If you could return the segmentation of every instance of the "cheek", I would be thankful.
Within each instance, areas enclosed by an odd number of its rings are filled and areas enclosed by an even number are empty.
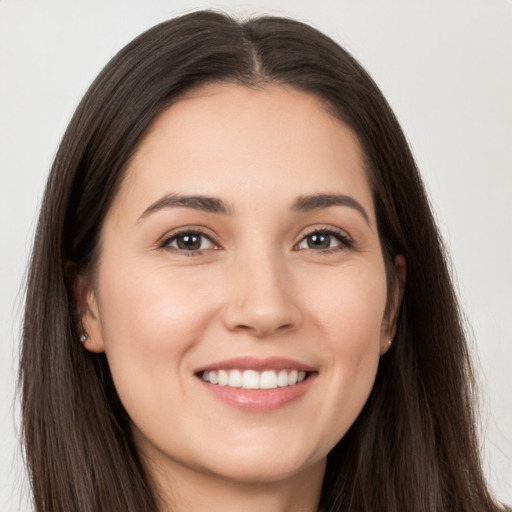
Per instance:
[[[179,349],[183,341],[190,338],[201,323],[204,315],[209,309],[209,296],[204,289],[204,278],[191,272],[186,275],[171,273],[168,269],[157,267],[141,268],[133,265],[129,268],[123,266],[122,272],[109,271],[102,280],[103,287],[100,291],[102,319],[102,324],[106,337],[107,346],[120,343],[127,348],[135,349],[168,350],[174,348]]]
[[[380,345],[384,313],[386,305],[386,283],[385,274],[378,267],[354,272],[348,272],[343,275],[339,274],[329,281],[325,281],[323,291],[312,289],[312,299],[316,312],[315,322],[317,328],[322,334],[319,346],[323,359],[329,361],[324,373],[329,382],[329,391],[324,398],[323,414],[318,417],[319,424],[328,425],[328,434],[324,439],[323,449],[328,451],[342,438],[358,416],[368,398],[374,383],[380,356]]]
[[[181,277],[175,273],[171,275],[160,267],[146,268],[122,266],[123,273],[106,264],[104,273],[101,278],[100,303],[101,320],[104,345],[110,368],[120,398],[134,420],[138,414],[137,410],[144,403],[144,409],[149,410],[168,399],[169,381],[180,388],[182,376],[186,373],[185,363],[187,355],[199,341],[202,333],[211,320],[210,312],[214,309],[208,294],[203,294],[199,283],[193,275]],[[125,276],[138,276],[131,279]]]
[[[323,329],[330,345],[331,350],[352,353],[364,352],[366,347],[374,345],[378,352],[387,300],[387,286],[383,263],[377,262],[373,265],[368,265],[355,268],[349,266],[334,270],[331,275],[319,282],[313,282],[313,286],[309,286],[310,303],[315,312],[317,327]]]
[[[354,389],[360,384],[363,388],[363,392],[367,392],[367,387],[373,383],[374,378],[380,354],[380,347],[386,303],[386,281],[382,273],[368,269],[364,272],[353,273],[350,278],[343,280],[343,286],[338,287],[336,297],[328,311],[329,318],[324,318],[324,323],[330,332],[330,345],[336,364],[337,371],[342,373],[341,377],[348,382],[354,382]]]

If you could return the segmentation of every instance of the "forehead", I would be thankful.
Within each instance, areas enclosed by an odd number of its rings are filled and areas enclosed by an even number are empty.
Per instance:
[[[123,197],[136,195],[146,202],[154,200],[156,195],[168,192],[201,193],[239,197],[268,199],[270,193],[276,200],[313,192],[350,192],[369,207],[372,202],[364,165],[364,160],[358,139],[348,127],[329,113],[321,101],[313,95],[288,87],[273,85],[252,88],[231,84],[215,84],[196,89],[188,93],[158,116],[145,135],[131,161],[119,195]]]

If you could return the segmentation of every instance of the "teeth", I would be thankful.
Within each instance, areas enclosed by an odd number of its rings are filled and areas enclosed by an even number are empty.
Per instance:
[[[262,372],[259,378],[259,387],[262,389],[273,389],[277,387],[277,376],[275,372],[276,371],[266,371]]]
[[[281,370],[278,375],[277,378],[277,385],[280,387],[284,387],[289,385],[288,378],[288,372],[285,370]]]
[[[242,387],[242,373],[238,370],[232,370],[228,372],[228,386],[233,387]]]
[[[244,370],[242,378],[242,388],[247,389],[259,389],[260,385],[260,380],[258,372],[251,370]]]
[[[229,381],[229,377],[227,372],[223,370],[220,370],[218,373],[218,384],[221,386],[225,386],[227,385]]]
[[[216,385],[247,389],[272,389],[294,385],[304,381],[307,375],[305,371],[289,370],[281,370],[277,372],[273,370],[266,370],[262,372],[258,372],[253,370],[221,370],[217,371],[206,371],[202,373],[201,378],[205,381]]]

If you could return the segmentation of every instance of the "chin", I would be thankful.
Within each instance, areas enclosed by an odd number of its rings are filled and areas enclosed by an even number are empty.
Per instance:
[[[260,483],[265,484],[281,482],[296,476],[303,472],[306,472],[318,464],[323,462],[322,460],[316,461],[301,462],[297,461],[267,460],[247,461],[232,461],[232,464],[227,465],[225,460],[220,468],[220,466],[210,468],[211,473],[215,474],[225,479],[241,483]]]
[[[325,462],[326,455],[311,456],[303,446],[294,450],[292,446],[288,446],[288,450],[284,449],[285,443],[280,443],[278,450],[273,446],[265,446],[260,443],[249,448],[228,450],[223,457],[216,457],[204,462],[210,472],[230,480],[246,483],[269,483],[282,481],[295,476]]]

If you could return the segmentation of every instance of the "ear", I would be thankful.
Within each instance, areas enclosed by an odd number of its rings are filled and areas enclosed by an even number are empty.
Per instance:
[[[382,325],[380,352],[381,356],[384,355],[391,346],[396,333],[398,317],[399,312],[406,280],[406,261],[403,255],[400,254],[395,257],[394,266],[394,282],[391,291],[392,295],[390,304]]]
[[[101,324],[101,320],[96,293],[93,286],[91,277],[80,271],[72,271],[68,273],[75,302],[75,313],[77,328],[80,335],[85,334],[88,338],[83,342],[84,348],[92,352],[99,353],[104,352],[103,332]]]

